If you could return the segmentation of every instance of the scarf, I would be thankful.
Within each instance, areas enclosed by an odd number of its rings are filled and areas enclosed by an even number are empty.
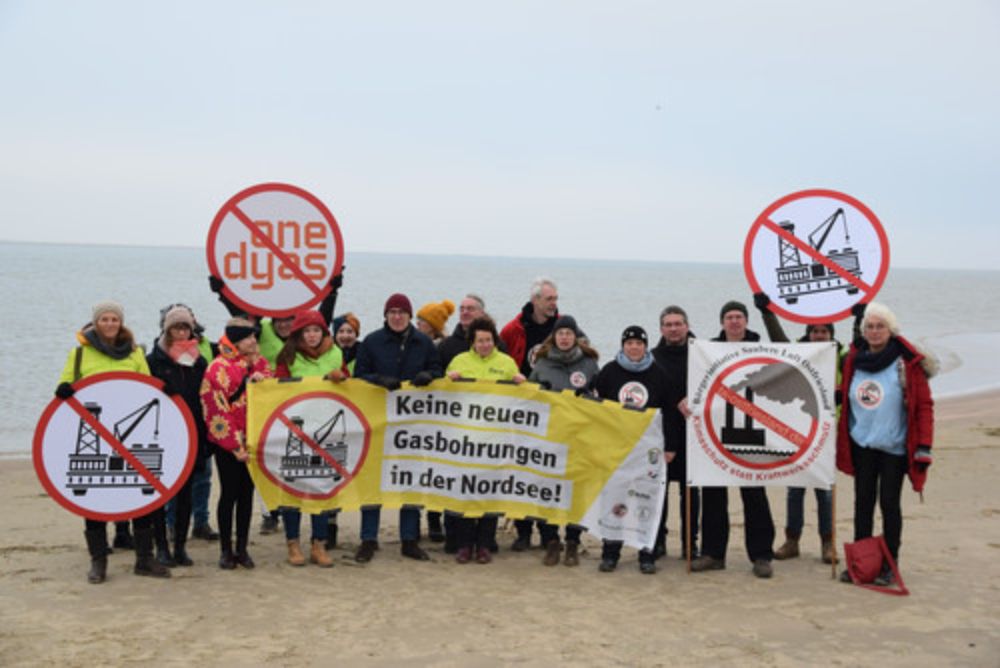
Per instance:
[[[637,362],[633,361],[626,356],[624,352],[620,350],[616,356],[616,362],[627,371],[637,373],[647,370],[653,363],[652,353],[647,350],[641,360]]]
[[[106,344],[101,338],[92,324],[88,324],[81,332],[82,335],[91,346],[101,353],[116,360],[122,360],[128,358],[135,348],[129,339],[119,343]]]
[[[315,360],[329,351],[333,347],[334,343],[331,336],[324,336],[318,346],[314,348],[310,348],[305,344],[304,339],[300,339],[297,346],[297,352],[309,359]]]
[[[886,347],[877,353],[873,353],[869,348],[869,344],[865,340],[860,342],[854,364],[855,368],[871,373],[877,372],[886,368],[902,355],[905,349],[896,337],[891,337]]]
[[[554,362],[564,366],[568,366],[580,360],[584,355],[582,350],[578,345],[574,345],[571,349],[564,351],[560,350],[553,345],[546,354],[546,358]]]
[[[189,339],[185,341],[174,341],[169,348],[164,350],[171,359],[180,366],[192,367],[200,356],[197,339]],[[162,350],[162,337],[159,344]]]

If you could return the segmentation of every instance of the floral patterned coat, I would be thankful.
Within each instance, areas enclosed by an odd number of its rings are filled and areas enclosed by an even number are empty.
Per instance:
[[[200,391],[200,399],[208,431],[209,441],[230,452],[246,446],[246,411],[247,393],[243,381],[257,372],[270,377],[269,363],[262,355],[251,365],[240,355],[224,354],[214,359],[205,372]]]

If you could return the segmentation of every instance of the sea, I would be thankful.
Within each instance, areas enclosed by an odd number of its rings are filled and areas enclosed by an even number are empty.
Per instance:
[[[30,457],[36,422],[51,398],[70,351],[76,346],[75,334],[90,318],[93,303],[112,298],[125,306],[125,323],[147,349],[158,335],[159,311],[163,306],[180,301],[190,306],[213,340],[221,334],[229,314],[209,288],[207,259],[203,248],[0,243],[0,282],[4,336],[0,336],[0,457]],[[347,253],[336,313],[352,311],[360,318],[363,335],[382,325],[383,302],[395,291],[408,295],[416,310],[426,303],[449,299],[457,305],[466,293],[480,294],[499,327],[521,311],[533,280],[544,275],[558,284],[560,312],[573,315],[601,356],[601,363],[610,360],[618,349],[620,332],[629,325],[643,326],[654,345],[658,338],[658,313],[670,303],[685,307],[695,335],[708,338],[719,332],[719,307],[729,299],[743,300],[751,310],[750,327],[765,334],[741,265],[667,261],[659,262],[367,253]],[[967,396],[1000,388],[1000,271],[942,270],[891,268],[877,299],[889,305],[899,317],[903,334],[932,351],[941,360],[943,372],[931,381],[935,398]],[[837,339],[848,341],[851,321],[837,324]],[[800,336],[804,326],[786,321],[785,329],[790,337]],[[448,323],[449,331],[457,322],[457,310]]]

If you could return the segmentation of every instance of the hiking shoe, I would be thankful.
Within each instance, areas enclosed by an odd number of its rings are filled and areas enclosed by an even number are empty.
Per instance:
[[[615,571],[617,566],[617,559],[612,558],[608,557],[603,557],[599,565],[599,572],[603,572],[606,573]]]
[[[703,555],[691,561],[691,572],[699,572],[713,570],[721,570],[725,569],[725,561],[722,559],[717,559],[709,555]]]
[[[463,547],[458,549],[455,558],[456,562],[462,564],[468,563],[472,558],[472,548],[468,547]]]
[[[514,552],[520,552],[527,551],[530,547],[530,537],[519,537],[512,543],[510,550]]]
[[[579,566],[579,554],[578,556],[579,543],[574,541],[567,541],[564,560],[564,565],[569,566]]]
[[[547,544],[545,556],[543,558],[543,565],[548,566],[553,566],[558,564],[560,560],[560,555],[562,547],[558,539],[553,539]]]
[[[191,535],[193,538],[197,538],[208,541],[214,541],[219,539],[219,533],[213,530],[211,526],[207,523],[202,525],[196,526],[192,529]]]
[[[773,570],[770,561],[765,559],[759,559],[755,561],[754,560],[752,572],[756,577],[764,579],[771,578],[773,574]]]
[[[639,564],[639,569],[642,574],[654,574],[658,571],[655,562],[656,561],[640,561]]]
[[[895,584],[895,577],[891,569],[884,567],[878,576],[873,580],[873,584],[879,586],[888,587]]]
[[[787,537],[785,541],[774,553],[774,558],[778,560],[784,560],[800,557],[799,542],[799,538]]]
[[[369,540],[363,540],[356,552],[354,558],[357,563],[367,563],[373,558],[374,552],[378,549],[378,545],[377,541]]]
[[[429,555],[421,548],[420,548],[416,540],[403,540],[401,547],[401,554],[405,557],[420,561],[425,561],[429,560]]]

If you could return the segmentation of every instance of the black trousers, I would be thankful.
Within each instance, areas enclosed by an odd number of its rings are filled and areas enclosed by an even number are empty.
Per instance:
[[[740,492],[742,499],[745,530],[745,545],[747,554],[751,562],[761,559],[772,560],[775,529],[764,487],[741,487]],[[730,528],[728,509],[728,487],[703,487],[702,492],[702,554],[724,560],[727,551]]]
[[[217,518],[220,536],[220,547],[223,552],[233,550],[233,521],[235,508],[236,532],[236,553],[243,553],[247,550],[250,523],[251,519],[254,486],[246,464],[236,459],[235,454],[216,447],[215,459],[221,484],[221,492],[217,507]]]
[[[488,549],[496,542],[495,538],[498,522],[498,516],[489,516],[480,518],[455,518],[454,525],[457,535],[457,544],[459,548],[469,548]]]
[[[539,524],[539,531],[543,546],[547,545],[550,541],[558,539],[558,525],[556,525],[545,522]],[[579,543],[582,530],[579,526],[567,526],[564,532],[566,541]]]
[[[138,517],[132,519],[132,524],[133,530],[138,530],[151,527],[153,522],[153,513]],[[106,530],[107,521],[85,519],[85,527],[87,531]]]
[[[855,501],[854,506],[854,540],[873,536],[874,508],[877,498],[883,521],[883,532],[886,543],[894,560],[898,560],[902,529],[901,492],[908,465],[906,456],[897,456],[884,451],[872,448],[863,448],[852,442],[852,458],[855,471],[854,482]]]

